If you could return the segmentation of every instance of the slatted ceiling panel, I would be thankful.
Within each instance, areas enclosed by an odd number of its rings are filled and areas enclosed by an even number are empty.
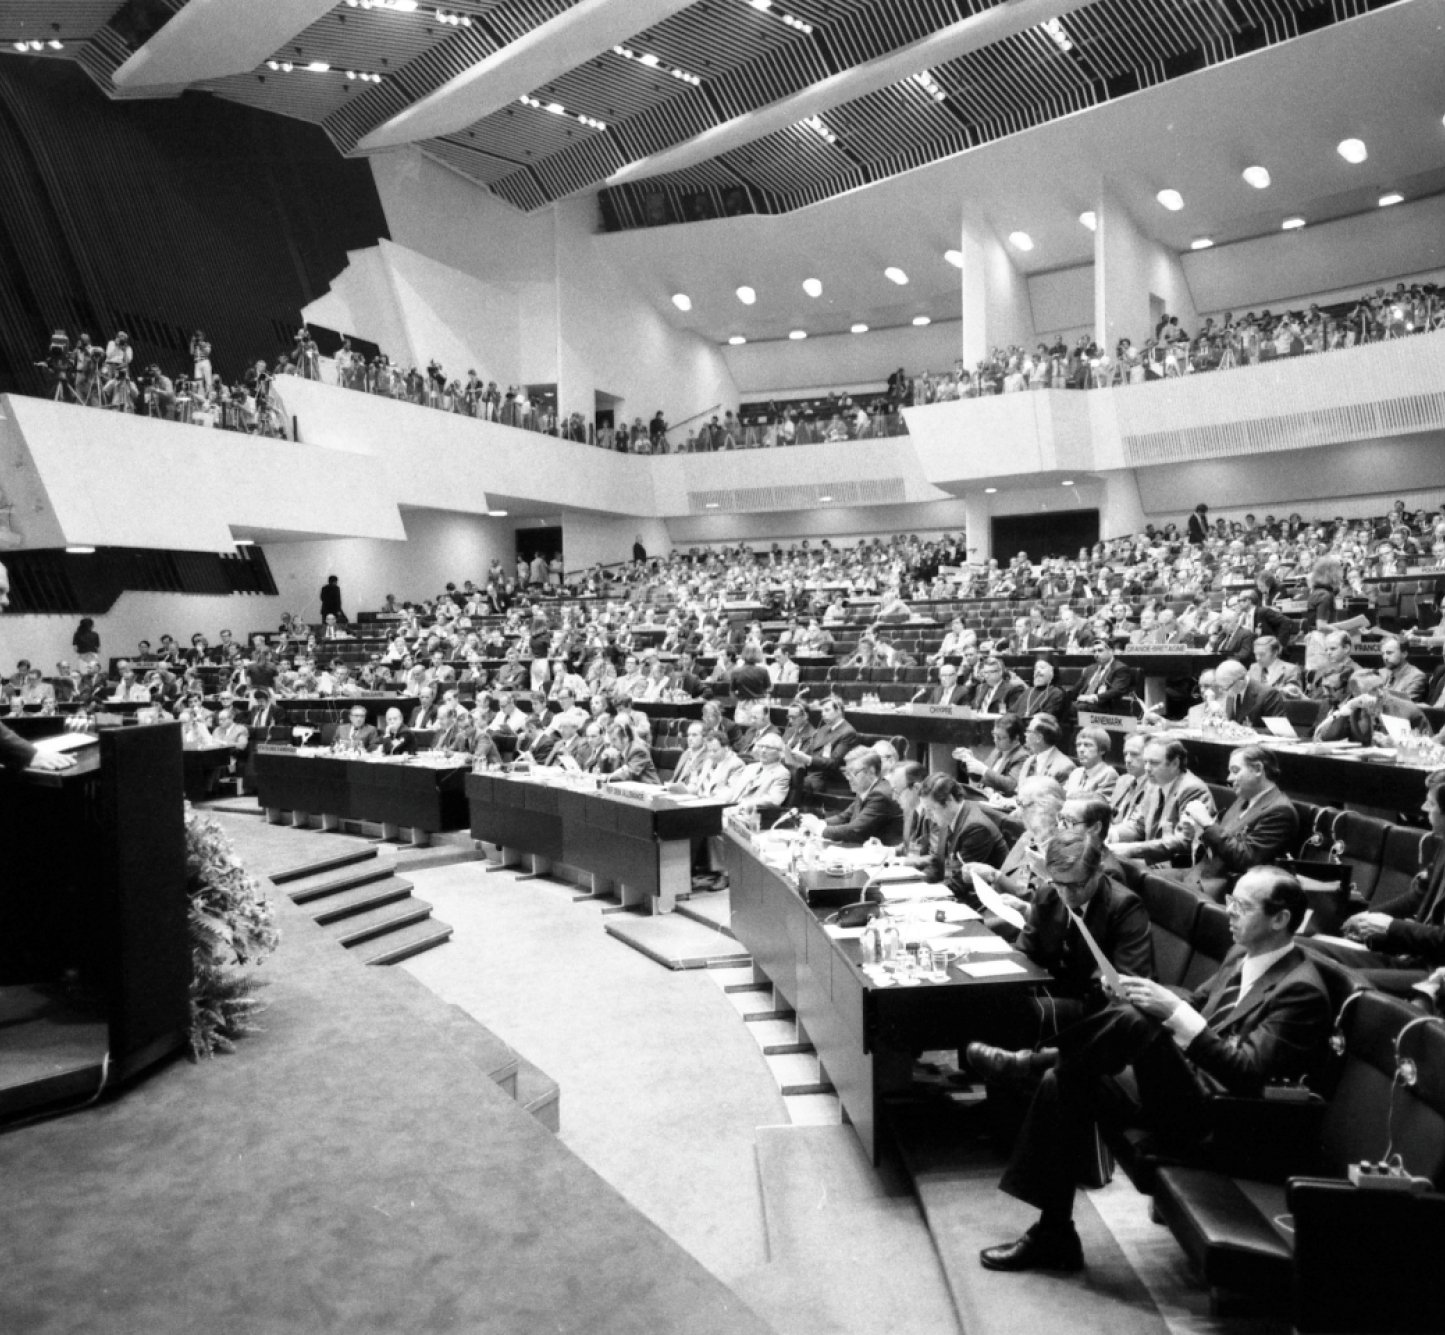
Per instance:
[[[313,124],[322,121],[368,85],[348,82],[342,75],[301,72],[286,73],[266,71],[262,73],[238,75],[192,85],[196,90],[210,93],[241,104],[306,121]]]
[[[546,206],[550,201],[530,171],[524,167],[495,182],[491,187],[492,192],[524,212],[531,212]]]
[[[932,72],[936,81],[974,123],[984,123],[1006,113],[1023,113],[1033,107],[1065,99],[1090,85],[1089,76],[1044,34],[1030,30],[936,66]]]
[[[1068,15],[1062,20],[1064,29],[1089,67],[1102,77],[1111,77],[1155,64],[1228,38],[1239,29],[1230,18],[1227,9],[1208,0],[1175,0],[1174,4],[1156,0],[1103,0]]]
[[[906,153],[921,141],[928,144],[967,137],[958,118],[911,79],[899,84],[879,90],[828,111],[825,121],[857,156],[869,161],[875,161]]]
[[[126,0],[71,0],[60,6],[53,0],[0,0],[0,38],[11,40],[22,38],[49,39],[53,37],[69,43],[90,37],[119,11]]]
[[[853,170],[857,166],[839,146],[830,144],[809,127],[791,126],[753,142],[742,149],[722,155],[722,159],[749,180],[780,193],[785,193],[807,182],[831,179]]]
[[[488,153],[522,163],[538,162],[549,154],[566,148],[584,138],[602,133],[572,119],[519,103],[514,103],[473,124],[465,133],[467,142]]]
[[[619,122],[609,122],[609,133],[617,142],[627,161],[635,161],[700,134],[719,123],[706,95],[698,88],[688,88],[681,95],[643,113]]]
[[[778,8],[818,28],[835,23],[843,17],[884,4],[914,8],[934,7],[951,11],[956,8],[955,0],[778,0]]]
[[[740,117],[799,91],[833,74],[819,49],[811,40],[789,49],[773,52],[707,82],[707,91],[725,119]]]
[[[382,9],[361,10],[342,6],[324,15],[289,41],[273,57],[277,59],[296,58],[296,47],[309,59],[325,60],[341,67],[382,73],[402,68],[411,60],[452,36],[458,30],[433,22],[424,22],[422,12],[404,13]]]
[[[777,17],[754,10],[742,0],[702,0],[632,38],[626,44],[636,49],[655,53],[668,62],[706,79],[765,57],[779,50],[794,50],[811,44],[800,31],[783,24]]]
[[[517,163],[478,151],[453,137],[441,139],[434,138],[423,141],[421,146],[423,151],[481,183],[489,185],[517,170]]]
[[[618,55],[610,50],[559,77],[533,94],[541,98],[544,91],[571,110],[591,115],[610,126],[624,119],[643,115],[664,103],[695,90],[694,86],[677,79],[664,69],[651,67]]]
[[[589,137],[560,152],[551,154],[533,165],[534,174],[553,198],[559,198],[574,191],[584,189],[626,165],[626,160],[615,142],[606,134],[589,131]]]
[[[925,0],[890,0],[882,4],[875,3],[848,13],[828,17],[817,29],[827,46],[833,51],[843,68],[870,61],[924,38],[958,21],[960,16],[955,5],[944,0],[932,4]]]
[[[738,173],[720,159],[713,159],[693,166],[648,179],[649,186],[670,187],[683,192],[692,192],[710,187],[729,189],[742,183]]]
[[[541,25],[571,9],[579,0],[506,0],[486,12],[485,22],[502,41],[504,45],[516,41]]]
[[[363,91],[352,94],[344,104],[321,122],[322,127],[342,154],[349,154],[366,134],[377,125],[406,109],[412,102],[402,87],[389,77],[380,84],[368,84]]]

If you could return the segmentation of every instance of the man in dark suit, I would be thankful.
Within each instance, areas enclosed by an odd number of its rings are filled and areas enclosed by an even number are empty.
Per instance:
[[[808,739],[808,757],[803,784],[807,791],[816,794],[822,792],[830,779],[842,776],[844,759],[857,743],[857,733],[844,717],[842,701],[835,696],[823,701],[820,708],[821,720]]]
[[[1144,1112],[1163,1149],[1186,1158],[1197,1155],[1210,1129],[1209,1095],[1220,1092],[1257,1096],[1268,1081],[1308,1074],[1326,1050],[1331,1021],[1330,999],[1319,973],[1293,940],[1308,905],[1299,881],[1279,868],[1259,867],[1242,876],[1227,906],[1235,945],[1219,971],[1185,1001],[1158,982],[1131,976],[1121,980],[1122,998],[1060,1033],[1050,1049],[1010,1052],[977,1043],[968,1045],[967,1060],[976,1071],[1000,1078],[1042,1076],[999,1188],[1041,1210],[1040,1219],[1020,1240],[981,1252],[983,1266],[995,1270],[1080,1269],[1084,1260],[1072,1219],[1076,1172],[1094,1114],[1098,1078],[1132,1065]]]
[[[804,816],[802,824],[804,829],[819,834],[825,841],[856,845],[876,837],[886,845],[895,846],[901,841],[903,830],[902,812],[888,784],[882,777],[881,758],[875,751],[858,748],[847,754],[844,772],[855,799],[843,813],[824,819],[815,815]]]
[[[954,706],[964,705],[968,702],[969,690],[960,683],[958,668],[955,664],[945,662],[939,666],[939,684],[928,694],[927,701],[931,704]]]
[[[1104,870],[1102,841],[1095,839],[1085,827],[1061,829],[1050,839],[1045,854],[1046,879],[1037,891],[1015,948],[1052,975],[1047,1002],[1031,1012],[1031,1033],[1036,1033],[1041,1020],[1052,1034],[1108,1003],[1100,984],[1100,970],[1076,923],[1081,922],[1119,974],[1151,979],[1155,976],[1150,920],[1141,900]]]
[[[1240,662],[1247,668],[1253,657],[1254,633],[1242,625],[1239,611],[1226,607],[1221,612],[1215,626],[1208,639],[1206,647],[1209,651]]]
[[[429,685],[421,689],[418,706],[413,710],[409,725],[413,730],[434,729],[437,723],[436,689]]]
[[[933,845],[933,856],[925,874],[930,881],[945,881],[957,898],[972,895],[973,887],[964,870],[969,863],[982,863],[1001,868],[1009,847],[992,819],[976,803],[968,799],[961,785],[949,775],[940,773],[931,776],[919,786],[918,807],[938,832]]]
[[[1009,712],[1013,705],[1024,691],[1024,684],[1009,671],[1001,658],[990,656],[980,662],[972,703],[976,711],[988,714],[1001,714]]]
[[[1226,720],[1260,728],[1264,717],[1283,717],[1287,714],[1283,697],[1277,689],[1260,680],[1250,677],[1244,664],[1236,659],[1226,659],[1215,668],[1215,682]]]
[[[1298,815],[1291,800],[1278,788],[1278,761],[1274,753],[1260,746],[1250,744],[1231,753],[1228,764],[1228,780],[1237,797],[1217,820],[1206,804],[1196,799],[1184,806],[1180,823],[1191,837],[1194,862],[1182,878],[1213,899],[1222,900],[1233,882],[1248,869],[1292,856],[1299,844]]]
[[[410,754],[415,751],[415,739],[411,729],[406,728],[401,709],[392,706],[386,712],[385,725],[378,738],[377,749],[384,755],[401,755]]]
[[[1089,671],[1082,674],[1072,697],[1074,706],[1088,710],[1117,713],[1130,713],[1130,698],[1133,692],[1133,673],[1127,665],[1116,658],[1112,643],[1106,637],[1099,637],[1093,644],[1095,666]]]
[[[375,749],[379,740],[378,730],[367,722],[367,712],[363,705],[355,705],[350,709],[349,722],[338,727],[333,738],[333,748],[339,751],[369,752]]]
[[[280,715],[269,690],[263,689],[255,690],[252,696],[248,719],[248,725],[253,736],[263,740],[268,729],[280,725]]]

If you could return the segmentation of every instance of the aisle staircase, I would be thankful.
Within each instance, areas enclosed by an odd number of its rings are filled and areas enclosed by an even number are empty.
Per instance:
[[[431,917],[432,905],[412,895],[412,883],[395,874],[393,860],[379,858],[375,847],[350,851],[272,873],[270,879],[287,893],[291,900],[363,962],[376,965],[392,964],[444,943],[453,934],[451,926]]]

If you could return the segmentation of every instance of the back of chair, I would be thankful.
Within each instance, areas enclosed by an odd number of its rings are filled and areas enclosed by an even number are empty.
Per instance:
[[[1334,824],[1340,814],[1338,809],[1328,806],[1315,808],[1314,822],[1308,828],[1302,823],[1300,829],[1304,836],[1299,853],[1300,860],[1323,862],[1331,860],[1332,834]]]
[[[1135,889],[1149,914],[1156,976],[1160,982],[1170,986],[1184,987],[1193,950],[1194,932],[1203,902],[1198,895],[1178,882],[1154,873],[1144,873]]]
[[[1233,943],[1227,912],[1222,905],[1201,901],[1199,913],[1192,935],[1193,950],[1185,974],[1185,987],[1196,988],[1218,970]]]
[[[1346,810],[1337,817],[1332,832],[1334,860],[1353,866],[1353,891],[1367,902],[1373,898],[1379,874],[1389,823],[1380,818]]]
[[[1372,898],[1384,902],[1406,893],[1416,872],[1428,869],[1434,853],[1435,840],[1432,834],[1409,826],[1391,825],[1387,831],[1383,847],[1379,875]]]

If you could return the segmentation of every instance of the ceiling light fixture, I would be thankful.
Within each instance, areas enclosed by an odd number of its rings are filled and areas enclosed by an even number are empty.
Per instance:
[[[1157,193],[1156,198],[1160,204],[1168,210],[1177,212],[1183,209],[1184,205],[1183,198],[1177,190],[1166,188]]]
[[[1200,237],[1192,241],[1190,246],[1191,250],[1198,251],[1212,248],[1214,244],[1211,238],[1205,237]]]
[[[949,264],[958,269],[963,269],[965,261],[963,253],[956,249],[950,249],[944,252],[944,257]]]
[[[798,329],[790,331],[789,336],[790,340],[799,341],[807,338],[807,334],[805,330]]]
[[[813,298],[820,297],[822,292],[822,285],[820,279],[811,277],[804,280],[802,284],[804,290],[806,294]]]
[[[96,549],[92,546],[76,545],[67,545],[65,551],[69,554],[94,554]]]
[[[931,322],[931,318],[926,315],[918,315],[913,318],[912,324],[917,327],[928,326]]]
[[[997,487],[986,487],[984,490],[986,495],[992,495],[997,493],[998,489]]]
[[[1066,487],[1073,487],[1075,484],[1073,480],[1069,479],[1065,479],[1061,481],[1061,486]]]
[[[1035,247],[1032,239],[1026,232],[1016,231],[1009,234],[1008,240],[1016,249],[1026,252],[1030,251]]]
[[[1253,188],[1261,190],[1268,188],[1271,184],[1271,177],[1269,171],[1261,165],[1251,165],[1242,172],[1243,180]]]
[[[907,275],[902,269],[895,266],[891,266],[885,269],[884,274],[890,281],[898,285],[906,285],[909,280]]]
[[[604,132],[608,128],[604,122],[580,113],[576,114],[568,112],[562,104],[555,102],[544,104],[538,99],[529,95],[522,95],[518,100],[523,104],[536,109],[544,110],[552,114],[575,120],[587,126]]]
[[[1091,210],[1087,210],[1079,214],[1079,222],[1085,227],[1092,232],[1096,231],[1097,227],[1097,216],[1095,211]]]
[[[835,145],[837,141],[837,136],[822,120],[817,114],[804,119],[802,124],[831,145]]]
[[[489,509],[487,513],[489,517],[493,517],[497,518],[508,517],[509,512],[505,509]]]
[[[752,287],[744,285],[736,288],[736,295],[740,302],[750,306],[754,304],[756,300],[756,292]]]
[[[650,68],[662,70],[678,80],[694,86],[701,86],[701,77],[677,67],[667,68],[659,56],[651,53],[642,53],[622,45],[615,45],[612,49],[614,53],[630,61],[634,61]]]
[[[1379,207],[1389,207],[1403,202],[1404,197],[1401,193],[1392,191],[1384,194],[1379,197],[1378,202]]]
[[[471,28],[473,20],[468,16],[437,9],[435,12],[438,22],[452,26]]]
[[[1356,138],[1349,138],[1340,142],[1337,147],[1337,151],[1342,158],[1349,163],[1356,165],[1364,162],[1368,156],[1367,148],[1363,141]]]
[[[946,100],[946,94],[929,71],[925,70],[919,72],[912,76],[912,81],[937,102],[941,103]]]
[[[868,332],[869,326],[864,323],[856,323],[851,326],[851,332],[854,334],[860,334]]]
[[[1307,224],[1304,218],[1295,216],[1285,219],[1281,225],[1283,230],[1294,230],[1302,228]]]
[[[705,508],[711,510],[718,509],[720,503],[716,502],[705,502]]]
[[[1055,17],[1044,21],[1037,26],[1055,43],[1061,53],[1066,53],[1072,50],[1074,45],[1064,28],[1062,21]]]
[[[672,295],[672,302],[676,308],[683,312],[689,312],[692,308],[692,303],[690,298],[687,294],[679,292]]]
[[[728,341],[731,346],[740,346],[746,344],[747,341],[745,337],[740,335],[735,335],[730,337]]]
[[[832,503],[833,498],[831,494],[827,494],[818,496],[818,503]]]

